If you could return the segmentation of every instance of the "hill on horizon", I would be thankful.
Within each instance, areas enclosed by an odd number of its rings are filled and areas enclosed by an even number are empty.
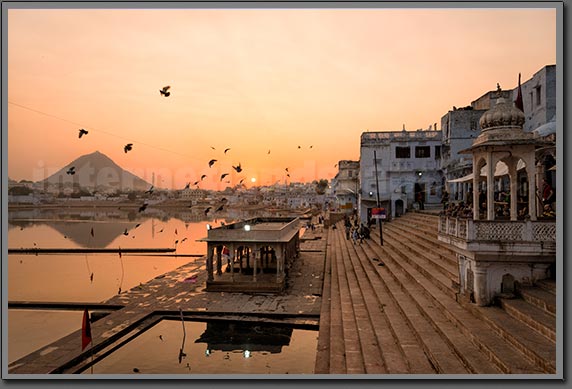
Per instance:
[[[123,169],[108,157],[99,151],[81,156],[68,164],[57,172],[45,179],[38,182],[56,185],[60,184],[67,185],[72,185],[77,184],[81,188],[93,190],[109,189],[126,190],[148,190],[151,184],[137,176]],[[75,174],[71,175],[66,173],[71,166],[75,167]]]

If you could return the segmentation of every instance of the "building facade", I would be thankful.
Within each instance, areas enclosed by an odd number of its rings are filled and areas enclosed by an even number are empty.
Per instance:
[[[440,202],[444,180],[441,170],[441,131],[422,130],[412,131],[403,130],[391,132],[366,132],[361,134],[360,161],[360,170],[359,215],[362,221],[369,221],[371,217],[371,210],[379,205],[385,208],[388,218],[399,216],[416,203],[422,208],[425,204],[436,204]]]
[[[338,161],[338,172],[332,181],[333,183],[332,188],[335,195],[339,211],[347,213],[352,213],[357,210],[358,206],[359,178],[359,161],[343,160]]]

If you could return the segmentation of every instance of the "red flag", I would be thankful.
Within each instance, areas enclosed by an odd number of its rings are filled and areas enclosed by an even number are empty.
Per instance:
[[[91,330],[89,316],[87,308],[84,311],[83,317],[82,328],[82,352],[88,344],[92,342]]]
[[[515,102],[515,106],[523,112],[524,112],[523,101],[521,86],[521,74],[519,73],[518,85],[518,89],[517,96]]]

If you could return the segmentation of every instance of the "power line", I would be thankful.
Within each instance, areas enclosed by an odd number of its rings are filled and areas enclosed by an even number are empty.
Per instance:
[[[187,158],[191,158],[187,155],[170,150],[159,147],[143,142],[129,138],[124,137],[111,132],[110,132],[92,127],[51,114],[26,106],[16,103],[9,101],[7,102],[13,105],[30,111],[39,114],[49,117],[57,119],[71,124],[110,136],[127,141],[138,144],[146,146],[151,148],[165,152],[178,155]]]

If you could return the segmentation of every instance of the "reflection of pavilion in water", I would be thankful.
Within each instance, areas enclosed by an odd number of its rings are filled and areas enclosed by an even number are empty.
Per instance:
[[[198,240],[207,242],[207,291],[250,292],[280,292],[285,289],[287,270],[292,260],[299,256],[299,218],[256,218],[231,224],[208,230],[208,237]]]
[[[281,352],[283,346],[288,346],[290,342],[293,330],[291,327],[270,325],[266,324],[260,325],[249,323],[218,321],[206,322],[206,330],[194,343],[207,343],[207,353],[216,350],[227,352],[238,350],[277,353]]]

